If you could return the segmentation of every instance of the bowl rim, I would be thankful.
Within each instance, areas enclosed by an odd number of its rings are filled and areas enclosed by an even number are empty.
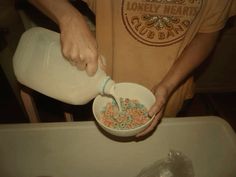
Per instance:
[[[143,124],[140,126],[130,129],[119,129],[111,128],[103,124],[95,114],[95,103],[97,99],[100,99],[98,98],[103,96],[99,94],[99,95],[96,96],[93,102],[92,109],[93,109],[93,113],[95,118],[98,123],[99,124],[107,129],[111,131],[122,132],[122,133],[125,132],[135,131],[139,129],[141,129],[151,123],[155,117],[155,115],[154,115],[144,124]],[[127,84],[131,85],[135,85],[141,87],[146,90],[150,93],[152,94],[150,94],[153,98],[155,103],[156,98],[155,96],[149,89],[142,85],[136,83],[128,82],[119,82],[121,83],[116,83],[116,85],[125,85],[123,84],[127,85]]]

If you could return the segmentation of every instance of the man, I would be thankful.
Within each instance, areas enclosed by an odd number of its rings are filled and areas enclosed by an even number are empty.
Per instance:
[[[206,58],[213,48],[219,35],[220,31],[224,26],[228,18],[236,13],[235,0],[84,0],[96,15],[96,37],[92,34],[82,14],[66,0],[59,0],[55,1],[45,0],[29,0],[33,4],[58,24],[61,34],[62,51],[64,55],[72,64],[77,66],[80,70],[86,70],[89,75],[94,75],[98,66],[98,56],[103,55],[107,61],[107,73],[117,82],[135,82],[143,85],[152,90],[156,97],[156,102],[149,111],[150,116],[156,115],[150,127],[149,127],[137,136],[142,136],[153,130],[163,116],[176,116],[184,101],[192,97],[194,92],[194,83],[191,74]]]

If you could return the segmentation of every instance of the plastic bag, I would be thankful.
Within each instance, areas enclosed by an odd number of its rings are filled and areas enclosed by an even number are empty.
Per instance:
[[[168,154],[167,158],[159,160],[154,163],[150,166],[141,170],[141,172],[136,176],[139,177],[194,177],[194,173],[193,166],[191,161],[187,156],[180,152],[171,150]]]

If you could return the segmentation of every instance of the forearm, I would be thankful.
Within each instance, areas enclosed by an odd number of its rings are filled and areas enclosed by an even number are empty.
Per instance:
[[[95,38],[93,34],[90,30],[86,20],[82,14],[67,0],[28,0],[30,2],[56,23],[57,23],[60,29],[60,37],[62,53],[65,58],[73,65],[77,67],[80,70],[86,70],[87,74],[91,76],[96,73],[98,64],[97,63],[98,58],[97,43]]]
[[[213,33],[208,33],[210,34],[204,33],[200,33],[196,35],[196,36],[193,40],[188,47],[186,47],[182,54],[175,62],[169,71],[160,84],[160,85],[166,89],[169,94],[171,94],[185,78],[195,70],[207,57],[214,47],[218,36],[220,32],[217,32]]]
[[[69,0],[27,0],[36,7],[42,12],[56,23],[60,26],[59,27],[63,26],[63,25],[74,17],[83,19],[82,16],[79,11],[72,6],[68,1]]]

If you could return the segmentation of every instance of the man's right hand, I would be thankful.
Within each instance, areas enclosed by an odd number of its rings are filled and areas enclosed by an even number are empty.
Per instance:
[[[55,1],[49,0],[29,0],[30,4],[31,3],[39,9],[46,15],[59,25],[61,33],[61,40],[62,52],[64,56],[71,64],[75,65],[78,69],[82,70],[86,70],[87,74],[91,76],[95,74],[97,70],[98,64],[98,60],[97,43],[94,36],[90,30],[83,15],[73,6],[69,2],[68,0],[59,0]]]
[[[98,64],[98,58],[97,43],[95,38],[88,26],[84,17],[78,12],[79,13],[73,14],[73,13],[62,20],[64,21],[60,23],[61,34],[61,38],[62,52],[64,56],[71,64],[76,66],[78,69],[82,70],[86,70],[87,74],[91,76],[95,74],[97,70]]]

